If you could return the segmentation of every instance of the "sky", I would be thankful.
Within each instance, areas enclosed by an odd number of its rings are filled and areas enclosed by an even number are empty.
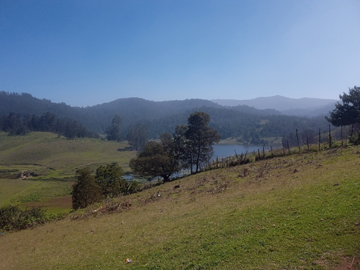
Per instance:
[[[294,98],[306,97],[336,99],[351,87],[360,86],[360,0],[201,0],[96,0],[36,0],[0,0],[0,91],[22,93],[29,93],[35,97],[82,107],[109,102],[120,98],[137,97],[155,101],[193,99],[249,99],[279,95]]]

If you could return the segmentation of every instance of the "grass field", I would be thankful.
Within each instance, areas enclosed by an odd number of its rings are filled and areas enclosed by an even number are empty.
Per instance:
[[[34,132],[23,136],[7,136],[6,133],[0,133],[0,205],[11,204],[20,204],[24,206],[43,206],[51,212],[69,211],[71,208],[71,198],[69,197],[75,176],[76,168],[87,166],[94,170],[101,165],[113,162],[117,162],[122,167],[124,171],[129,171],[129,160],[136,155],[135,151],[125,151],[129,144],[122,142],[120,143],[87,138],[81,139],[69,140],[52,133]],[[19,173],[26,171],[33,172],[39,176],[29,178],[22,180],[18,179]]]
[[[39,179],[48,178],[61,178],[74,176],[76,168],[83,166],[89,166],[96,169],[98,166],[112,162],[117,162],[125,171],[129,171],[128,161],[136,155],[135,151],[118,151],[126,149],[129,145],[124,142],[114,142],[88,138],[69,140],[52,133],[38,132],[34,132],[23,136],[8,136],[4,133],[0,133],[0,170],[31,170],[40,174]]]
[[[41,226],[34,229],[21,231],[0,236],[0,269],[360,269],[360,147],[348,147],[282,157],[230,168],[213,170],[188,177],[118,199],[120,204],[129,206],[119,212],[108,214],[96,211],[102,205],[105,210],[107,202],[70,214],[66,219]],[[72,220],[87,214],[92,214],[87,218]],[[133,259],[130,264],[124,263],[127,258]]]

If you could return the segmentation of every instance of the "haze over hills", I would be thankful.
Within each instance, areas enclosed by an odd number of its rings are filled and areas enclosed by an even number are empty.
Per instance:
[[[177,125],[186,124],[188,116],[195,111],[203,111],[209,114],[211,118],[210,125],[219,131],[223,138],[240,137],[246,142],[260,142],[262,137],[281,137],[297,129],[302,130],[324,127],[327,123],[323,116],[315,118],[307,118],[295,116],[288,116],[276,109],[258,109],[245,104],[232,107],[220,105],[210,100],[194,99],[155,102],[139,98],[123,98],[90,107],[72,107],[64,103],[54,103],[49,100],[36,98],[29,94],[23,94],[0,92],[0,116],[14,112],[20,115],[41,115],[47,112],[54,114],[58,118],[66,118],[78,121],[94,133],[103,134],[115,115],[119,115],[121,119],[121,129],[124,136],[137,125],[142,125],[147,127],[149,138],[156,138],[163,132],[173,133]],[[289,108],[289,103],[284,105],[281,100],[286,103],[293,100],[285,97],[257,98],[259,104],[273,104],[274,108],[277,104],[282,109]],[[329,104],[329,100],[301,99],[298,106],[294,100],[292,104],[292,109],[301,108],[300,104],[305,104],[315,106],[315,104]],[[324,112],[326,113],[333,109],[333,105]],[[321,106],[312,108],[320,110]]]
[[[275,95],[276,96],[264,97],[260,97],[252,99],[246,100],[222,99],[217,99],[211,100],[219,105],[226,106],[233,106],[244,105],[251,106],[257,109],[275,109],[282,112],[288,113],[295,109],[297,110],[310,109],[315,110],[327,106],[331,104],[333,106],[338,100],[327,99],[311,98],[302,98],[298,99],[283,97],[285,96]]]

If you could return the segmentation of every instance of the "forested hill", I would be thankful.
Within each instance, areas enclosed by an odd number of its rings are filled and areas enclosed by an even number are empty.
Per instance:
[[[83,108],[83,112],[87,117],[86,119],[82,119],[83,123],[91,129],[100,133],[104,131],[111,121],[114,115],[119,115],[122,120],[122,126],[125,128],[138,122],[148,122],[153,120],[165,118],[165,117],[175,115],[194,108],[203,107],[211,107],[218,108],[222,106],[207,100],[195,99],[191,99],[180,101],[165,101],[159,102],[151,101],[139,98],[125,98],[121,99],[118,99],[114,101],[90,107]]]
[[[105,130],[111,123],[112,118],[116,115],[121,116],[121,129],[124,137],[129,129],[139,124],[147,127],[149,138],[155,138],[162,132],[167,131],[172,133],[177,125],[186,124],[187,118],[193,111],[205,111],[210,115],[211,119],[210,125],[217,130],[221,134],[223,138],[232,137],[242,137],[244,141],[250,141],[254,143],[261,137],[271,137],[282,136],[287,134],[295,129],[303,130],[313,128],[324,128],[327,123],[324,117],[311,118],[287,116],[281,115],[280,112],[272,109],[268,110],[259,110],[245,105],[233,107],[226,107],[207,100],[196,99],[192,99],[180,101],[164,101],[160,102],[150,101],[139,98],[125,98],[94,106],[82,108],[69,106],[64,103],[54,103],[49,100],[35,98],[29,94],[21,94],[0,92],[0,115],[7,114],[14,112],[22,115],[29,114],[41,115],[47,112],[54,114],[59,118],[69,118],[77,121],[92,131],[100,134],[105,132]]]
[[[338,100],[327,99],[313,98],[303,98],[297,99],[293,98],[289,98],[277,95],[278,96],[264,97],[260,97],[253,99],[245,100],[223,99],[217,99],[212,101],[218,104],[225,106],[230,106],[245,105],[252,106],[258,109],[276,109],[282,112],[284,111],[296,109],[315,109],[331,104],[335,104]]]
[[[221,134],[222,138],[238,137],[242,143],[250,142],[253,144],[260,144],[264,143],[263,138],[275,137],[280,138],[298,129],[300,133],[307,132],[314,132],[319,129],[324,130],[328,129],[328,123],[323,116],[307,118],[307,117],[290,116],[282,115],[272,115],[250,114],[232,109],[221,107],[223,108],[200,107],[174,115],[163,117],[165,118],[157,119],[147,122],[142,122],[149,127],[149,135],[155,138],[162,132],[166,131],[172,133],[178,124],[186,124],[187,118],[190,114],[196,111],[202,111],[208,113],[211,117],[210,126],[215,129]]]

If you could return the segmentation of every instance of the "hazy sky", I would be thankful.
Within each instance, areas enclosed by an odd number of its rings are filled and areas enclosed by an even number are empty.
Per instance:
[[[0,0],[0,91],[29,93],[38,98],[45,98],[55,102],[64,102],[73,106],[88,106],[128,97],[138,97],[157,101],[195,98],[210,99],[248,99],[264,96],[281,95],[294,98],[309,97],[338,99],[339,94],[347,92],[349,87],[360,86],[360,0],[234,0],[176,0],[118,0],[114,1],[72,0]]]

